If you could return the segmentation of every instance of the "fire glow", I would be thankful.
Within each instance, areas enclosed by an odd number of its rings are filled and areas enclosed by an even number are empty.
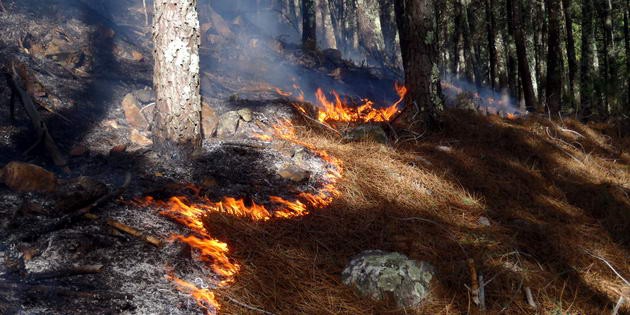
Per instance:
[[[274,219],[287,219],[307,215],[310,209],[324,208],[332,203],[334,199],[340,195],[340,191],[336,187],[336,183],[340,180],[342,172],[342,165],[341,161],[309,144],[299,140],[293,127],[289,121],[283,121],[273,127],[273,133],[275,138],[303,146],[310,150],[328,163],[327,172],[323,177],[324,181],[321,189],[315,193],[301,192],[294,199],[290,200],[277,196],[270,196],[268,206],[252,202],[247,204],[244,199],[225,197],[220,201],[212,201],[204,197],[195,197],[201,201],[191,202],[186,196],[175,196],[165,201],[158,201],[151,197],[145,197],[139,204],[146,206],[156,206],[162,209],[160,214],[189,228],[193,234],[187,236],[181,235],[174,235],[170,238],[187,244],[197,253],[196,259],[202,262],[222,279],[215,286],[221,288],[233,283],[241,267],[229,257],[230,250],[228,244],[213,237],[203,224],[203,219],[210,213],[218,213],[256,221],[266,221]],[[199,288],[194,284],[178,278],[169,272],[166,278],[174,283],[179,290],[189,294],[196,300],[197,304],[205,308],[209,314],[211,309],[220,310],[220,305],[216,299],[214,292],[206,288]],[[196,194],[200,193],[199,189],[193,186],[189,188]]]

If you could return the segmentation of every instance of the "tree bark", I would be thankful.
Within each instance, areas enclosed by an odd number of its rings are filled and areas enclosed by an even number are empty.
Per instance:
[[[412,128],[414,124],[420,123],[427,129],[435,126],[438,111],[442,109],[442,100],[440,86],[439,72],[437,64],[437,51],[435,43],[434,11],[433,0],[396,0],[396,18],[399,30],[401,50],[405,75],[405,82],[409,92],[406,98],[406,107],[396,121]]]
[[[525,37],[523,31],[523,26],[521,18],[523,10],[521,0],[511,0],[512,8],[512,31],[515,43],[518,63],[518,70],[520,77],[523,96],[528,111],[532,112],[537,109],[533,88],[531,73],[529,66],[527,54]]]
[[[560,0],[546,0],[549,25],[548,26],[548,42],[546,88],[546,102],[548,111],[554,114],[560,112],[561,108],[562,82],[563,65],[562,58],[562,53],[560,45]]]
[[[384,60],[383,50],[384,44],[380,21],[380,5],[378,0],[357,0],[357,16],[359,40],[360,45],[365,51],[369,61],[370,58],[376,63],[382,64]]]
[[[489,64],[488,74],[489,76],[489,82],[492,90],[495,91],[496,77],[496,73],[497,55],[495,37],[496,39],[496,22],[494,12],[494,0],[485,0],[486,25],[487,37],[487,44]]]
[[[630,113],[630,24],[630,0],[626,0],[625,4],[624,15],[624,40],[625,46],[626,68],[626,96],[625,98],[626,102],[625,106],[626,106],[625,112]]]
[[[380,18],[384,42],[385,55],[389,66],[394,68],[400,66],[399,54],[400,56],[400,49],[397,40],[398,30],[397,30],[394,6],[394,0],[383,0],[380,7],[381,11],[380,14]]]
[[[316,15],[316,5],[315,0],[302,0],[302,40],[302,44],[304,49],[309,50],[315,50],[317,47],[317,38]]]
[[[570,97],[568,101],[571,103],[572,107],[574,106],[576,96],[575,95],[575,83],[578,69],[577,58],[576,60],[575,41],[573,31],[573,16],[571,8],[571,0],[562,0],[563,7],[564,11],[565,20],[566,40],[566,47],[568,63],[568,77],[569,81],[568,84]]]
[[[580,78],[580,95],[581,115],[583,119],[592,116],[593,96],[593,84],[592,80],[593,64],[593,45],[592,41],[593,37],[593,0],[582,0],[582,16],[581,55]]]
[[[199,65],[200,28],[196,6],[197,0],[156,0],[154,4],[155,8],[153,39],[155,48],[154,53],[154,84],[157,95],[155,115],[153,130],[156,145],[160,148],[171,150],[176,147],[180,148],[185,147],[192,149],[200,148],[202,138],[201,127],[201,107]]]

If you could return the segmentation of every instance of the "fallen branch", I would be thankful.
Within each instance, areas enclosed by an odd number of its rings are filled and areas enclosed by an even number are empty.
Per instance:
[[[43,143],[50,155],[56,165],[61,167],[66,166],[67,162],[65,157],[58,148],[50,133],[46,124],[39,114],[35,106],[32,98],[22,86],[22,76],[18,73],[14,63],[12,66],[12,74],[11,78],[16,89],[20,97],[22,104],[31,120],[34,128],[38,135],[38,139],[34,146],[31,149],[40,144]]]
[[[246,304],[235,299],[229,296],[226,296],[227,299],[232,302],[240,306],[253,311],[259,312],[266,315],[274,315],[274,313],[269,312],[259,308]]]
[[[481,305],[480,297],[480,293],[478,277],[474,261],[471,257],[467,261],[467,263],[471,279],[471,285],[472,299],[475,304],[479,306]]]
[[[29,274],[28,277],[29,280],[41,280],[57,278],[73,276],[78,275],[92,274],[99,273],[102,269],[104,265],[96,264],[94,265],[72,266],[68,268],[59,269],[59,270],[34,273]]]
[[[136,229],[121,222],[111,219],[107,219],[107,224],[112,227],[119,231],[123,232],[136,238],[144,241],[156,247],[162,247],[162,241],[154,236],[147,235]]]
[[[0,10],[1,12],[5,12],[7,11],[3,4],[1,0],[0,1]]]

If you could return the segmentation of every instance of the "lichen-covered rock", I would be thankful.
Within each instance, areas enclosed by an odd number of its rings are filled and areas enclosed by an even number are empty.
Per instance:
[[[402,254],[394,252],[387,252],[376,250],[362,252],[351,260],[342,273],[342,279],[345,284],[355,287],[360,293],[375,300],[383,300],[387,295],[391,295],[400,307],[412,308],[418,305],[426,298],[429,293],[430,282],[434,274],[434,269],[429,263],[412,260]]]
[[[235,111],[231,111],[224,114],[219,117],[218,125],[216,131],[217,136],[220,138],[230,137],[234,135],[238,128],[241,117],[239,113]]]

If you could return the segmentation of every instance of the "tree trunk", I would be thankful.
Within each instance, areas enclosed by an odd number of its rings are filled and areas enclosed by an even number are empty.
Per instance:
[[[560,45],[560,0],[546,0],[547,10],[549,23],[548,28],[548,42],[546,88],[546,102],[548,111],[554,114],[560,112],[561,108],[562,82],[563,65],[562,58],[562,53]]]
[[[201,141],[201,107],[199,65],[200,30],[198,16],[196,9],[197,0],[156,0],[154,4],[155,10],[153,37],[155,49],[154,84],[157,95],[155,115],[153,130],[156,145],[163,150],[171,151],[176,147],[185,147],[189,149],[196,149],[200,147]]]
[[[319,0],[319,10],[321,18],[320,18],[322,26],[324,42],[327,49],[328,48],[337,49],[337,44],[332,21],[332,16],[329,7],[329,0]]]
[[[593,37],[593,0],[582,0],[582,21],[581,50],[580,84],[580,94],[581,114],[582,118],[587,118],[592,115],[593,97],[593,84],[592,80],[593,62],[593,45],[592,41]]]
[[[601,27],[602,33],[601,60],[603,60],[603,65],[600,69],[600,74],[602,82],[601,98],[603,101],[603,105],[600,111],[603,114],[610,114],[610,109],[611,95],[613,91],[611,87],[611,79],[615,77],[612,74],[612,64],[614,57],[611,52],[614,50],[614,40],[613,36],[611,12],[612,11],[609,0],[597,0],[596,5],[599,18],[602,28]]]
[[[496,73],[497,55],[495,37],[496,39],[496,22],[494,12],[494,0],[485,0],[486,25],[487,37],[487,44],[489,63],[489,69],[488,73],[489,77],[489,82],[492,90],[495,91],[496,77]]]
[[[409,92],[406,99],[406,107],[396,121],[410,127],[417,123],[423,124],[427,129],[435,125],[437,112],[442,109],[442,102],[437,61],[437,50],[435,46],[435,40],[433,23],[434,15],[433,0],[396,0],[396,18],[399,30],[402,56],[405,75],[405,81]]]
[[[461,6],[460,0],[455,0],[454,6],[453,27],[453,31],[450,42],[451,48],[449,64],[449,69],[452,75],[459,77],[459,45],[462,31],[461,30],[462,19]]]
[[[398,34],[394,6],[394,0],[382,0],[380,8],[380,18],[382,29],[385,51],[386,61],[389,66],[395,68],[400,65],[399,58],[400,51],[399,50],[399,46],[396,38]]]
[[[626,112],[630,114],[630,24],[630,0],[626,0],[625,4],[624,15],[624,40],[625,46],[626,68],[626,98],[625,96],[626,104]]]
[[[316,5],[315,0],[302,0],[302,19],[303,23],[302,32],[302,44],[304,49],[309,50],[315,50],[317,47],[317,38],[316,15]]]
[[[357,17],[359,41],[360,45],[366,52],[367,59],[380,64],[384,62],[383,48],[384,44],[380,21],[380,6],[378,0],[357,0]]]
[[[525,37],[523,33],[523,25],[521,19],[523,7],[522,6],[521,0],[512,0],[512,31],[515,43],[518,63],[518,71],[520,76],[523,95],[527,110],[532,112],[536,110],[536,102],[534,94],[531,73],[529,66],[527,54]]]
[[[562,0],[563,7],[564,11],[565,20],[566,40],[566,47],[568,62],[569,76],[568,74],[569,84],[568,83],[570,97],[568,101],[571,102],[573,108],[575,101],[575,84],[578,68],[576,56],[575,45],[575,41],[573,33],[573,21],[571,7],[571,0]]]

